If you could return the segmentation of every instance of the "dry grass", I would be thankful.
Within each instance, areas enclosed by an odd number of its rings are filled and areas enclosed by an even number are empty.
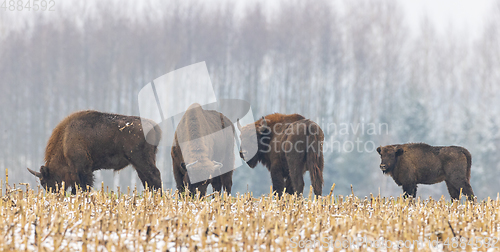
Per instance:
[[[330,195],[318,198],[310,197],[299,197],[287,195],[279,200],[270,195],[254,198],[250,193],[233,197],[216,194],[200,199],[195,199],[167,191],[162,195],[146,191],[140,194],[135,190],[126,194],[119,194],[105,189],[71,195],[64,193],[47,193],[43,190],[33,191],[25,184],[21,189],[6,187],[4,183],[0,203],[0,225],[3,229],[0,236],[0,250],[75,251],[160,251],[171,250],[192,251],[196,250],[209,251],[300,250],[299,245],[305,245],[316,250],[328,250],[321,246],[331,245],[339,247],[341,242],[365,237],[372,240],[383,239],[394,241],[433,240],[440,241],[440,250],[457,251],[452,243],[443,245],[447,238],[475,238],[498,237],[500,201],[489,199],[479,203],[445,201],[443,197],[437,201],[432,199],[416,200],[373,197],[361,199],[354,196],[338,196]],[[475,250],[470,244],[464,247],[466,251],[484,251],[486,245],[478,243],[481,247]],[[365,251],[369,245],[364,244],[362,249],[351,246],[346,250]],[[410,249],[414,251],[430,251],[429,244],[424,247]],[[388,251],[398,250],[391,247]],[[386,250],[370,247],[374,250]]]

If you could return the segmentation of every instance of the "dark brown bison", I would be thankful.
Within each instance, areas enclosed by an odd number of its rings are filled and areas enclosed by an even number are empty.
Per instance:
[[[182,193],[187,186],[190,192],[194,193],[197,188],[200,192],[200,196],[204,196],[208,185],[211,184],[214,191],[221,191],[221,187],[229,194],[231,193],[232,181],[232,177],[234,166],[234,136],[235,132],[234,127],[230,120],[221,113],[213,110],[205,110],[198,104],[196,103],[190,106],[180,121],[175,132],[173,145],[171,149],[171,153],[173,165],[173,171],[177,189]]]
[[[409,143],[411,144],[391,145],[376,148],[381,157],[381,163],[380,168],[384,174],[389,174],[399,186],[403,186],[404,195],[416,197],[417,184],[433,184],[445,181],[451,198],[458,199],[461,188],[463,194],[472,199],[474,194],[470,184],[471,166],[471,155],[467,149],[458,146],[440,147],[436,147],[421,143]]]
[[[241,142],[240,155],[252,169],[260,162],[270,171],[273,185],[273,189],[280,197],[285,187],[287,193],[291,194],[296,193],[303,193],[304,183],[303,174],[309,170],[312,186],[316,195],[322,195],[323,177],[323,168],[324,164],[323,155],[323,145],[324,135],[319,125],[309,120],[298,114],[287,115],[276,113],[258,120],[254,123],[241,127],[238,120],[238,127],[241,132]],[[253,146],[253,139],[257,138],[257,146]]]
[[[102,169],[120,170],[130,164],[134,166],[143,185],[147,184],[155,190],[161,188],[161,178],[160,173],[155,164],[157,145],[161,138],[161,129],[152,121],[138,117],[105,113],[89,110],[74,113],[62,120],[53,131],[46,148],[45,155],[45,165],[41,166],[39,173],[28,169],[31,173],[39,178],[43,188],[55,188],[56,183],[61,187],[61,182],[65,182],[65,190],[72,186],[72,193],[76,193],[75,184],[81,187],[85,190],[87,186],[93,186],[93,172]],[[146,139],[143,130],[148,132]]]

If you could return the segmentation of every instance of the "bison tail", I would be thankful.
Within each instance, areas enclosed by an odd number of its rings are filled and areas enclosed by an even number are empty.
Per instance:
[[[313,135],[311,134],[307,134],[309,138],[312,138],[310,143],[314,142],[315,147],[307,150],[307,156],[306,165],[308,169],[310,174],[311,184],[314,190],[315,195],[322,195],[322,189],[324,181],[323,178],[323,174],[324,160],[322,152],[322,133],[320,136],[317,131],[317,133]]]
[[[471,163],[472,165],[471,155],[469,151],[463,147],[462,152],[466,157],[467,161],[467,180],[470,181],[471,171]]]

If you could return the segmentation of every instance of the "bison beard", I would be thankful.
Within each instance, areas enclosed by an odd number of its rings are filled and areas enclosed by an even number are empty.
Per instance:
[[[198,190],[201,196],[205,196],[208,185],[211,184],[214,191],[221,191],[222,187],[227,194],[231,194],[233,167],[234,169],[234,127],[229,118],[216,111],[210,110],[204,110],[200,105],[195,103],[190,106],[180,121],[175,132],[173,145],[171,151],[174,177],[176,182],[176,186],[179,192],[184,192],[186,187],[193,193]],[[198,178],[190,178],[188,170],[193,174]],[[203,181],[196,182],[195,179],[202,177]]]
[[[384,174],[390,175],[399,186],[403,186],[404,196],[411,196],[416,197],[417,184],[433,184],[445,181],[450,195],[452,199],[458,199],[462,188],[462,193],[472,200],[474,193],[470,185],[471,163],[471,156],[467,149],[458,146],[440,147],[436,147],[421,143],[414,144],[392,145],[376,148],[381,157],[381,163],[380,168]]]
[[[271,115],[266,116],[252,124],[241,127],[238,120],[238,126],[241,133],[241,144],[240,155],[252,169],[260,162],[270,171],[273,185],[273,189],[280,197],[285,187],[287,193],[291,194],[298,193],[303,193],[304,183],[303,174],[309,170],[312,185],[315,195],[321,195],[323,183],[323,167],[324,163],[322,151],[322,145],[324,138],[321,128],[315,123],[297,114],[285,115],[276,113]],[[251,139],[256,136],[257,140],[257,147],[256,154],[252,157],[245,157],[250,153],[256,153],[252,150]]]
[[[143,184],[155,189],[161,188],[161,175],[155,163],[157,146],[161,138],[161,130],[157,124],[152,121],[134,116],[128,116],[105,113],[89,110],[74,113],[65,118],[57,125],[48,141],[45,153],[45,165],[41,166],[39,173],[28,169],[31,173],[39,178],[43,188],[55,188],[57,183],[60,187],[64,181],[65,189],[72,186],[72,194],[76,193],[76,185],[84,189],[93,185],[93,172],[102,169],[120,170],[130,164],[135,168]],[[145,139],[143,129],[151,129]]]

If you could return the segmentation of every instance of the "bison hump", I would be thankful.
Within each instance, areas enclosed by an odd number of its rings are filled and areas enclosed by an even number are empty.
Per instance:
[[[198,103],[194,103],[190,105],[187,110],[198,109],[202,109],[201,105]]]

